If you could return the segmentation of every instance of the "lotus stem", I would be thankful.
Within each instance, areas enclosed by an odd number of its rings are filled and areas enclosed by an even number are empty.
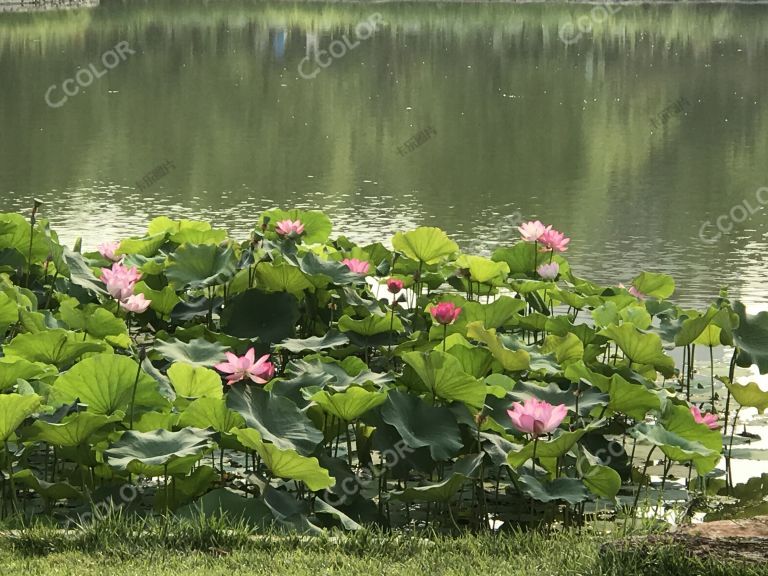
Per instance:
[[[129,429],[133,430],[134,419],[134,415],[135,399],[137,391],[138,383],[140,377],[141,371],[141,360],[138,361],[138,367],[136,375],[133,386],[131,400],[130,408],[130,412]],[[141,356],[141,354],[138,355]]]

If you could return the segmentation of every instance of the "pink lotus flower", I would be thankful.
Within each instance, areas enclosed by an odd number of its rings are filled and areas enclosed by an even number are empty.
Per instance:
[[[136,284],[141,278],[141,274],[136,267],[127,268],[122,263],[114,263],[111,268],[102,268],[101,278],[111,296],[120,301],[126,300],[133,295],[133,291]]]
[[[107,260],[116,261],[120,260],[120,256],[116,256],[115,253],[119,248],[120,244],[120,241],[112,241],[99,244],[97,247],[98,252]]]
[[[628,289],[629,294],[630,294],[641,300],[643,300],[647,299],[647,295],[640,291],[636,288],[636,287],[632,286]]]
[[[395,278],[389,278],[386,283],[388,291],[393,294],[398,294],[402,290],[404,286],[404,282],[402,280]]]
[[[151,303],[151,300],[146,299],[143,294],[137,294],[129,297],[123,301],[120,302],[120,306],[127,311],[139,314],[144,313],[149,307]]]
[[[518,229],[524,241],[533,242],[538,241],[545,232],[551,229],[551,226],[546,226],[538,220],[523,223]]]
[[[553,262],[549,264],[542,264],[537,268],[537,272],[542,279],[547,280],[552,280],[556,279],[559,273],[559,265],[557,262]]]
[[[345,265],[353,272],[362,275],[364,275],[368,273],[370,266],[368,262],[353,258],[351,259],[345,259],[340,262]]]
[[[691,405],[691,412],[693,416],[695,421],[699,424],[703,424],[707,426],[713,430],[719,429],[718,418],[717,414],[708,413],[702,414],[698,407]]]
[[[515,428],[524,433],[532,435],[535,439],[536,437],[553,432],[561,424],[568,412],[568,408],[563,404],[554,406],[547,402],[531,396],[522,403],[518,402],[513,403],[511,408],[507,412]]]
[[[269,362],[269,354],[264,355],[255,361],[255,350],[251,347],[244,356],[239,357],[230,352],[225,353],[228,361],[217,364],[215,368],[222,373],[227,374],[227,384],[232,385],[245,379],[249,379],[254,382],[260,384],[266,384],[274,375],[275,371],[275,367],[273,363]]]
[[[546,249],[559,252],[563,252],[567,250],[567,246],[570,241],[564,234],[550,227],[540,236],[539,241]]]
[[[304,233],[304,226],[300,220],[291,221],[290,218],[277,223],[275,229],[278,234],[282,236],[293,237],[297,237]]]
[[[440,324],[446,326],[454,322],[459,315],[462,309],[451,302],[445,301],[446,302],[441,302],[431,308],[430,313],[435,320]]]

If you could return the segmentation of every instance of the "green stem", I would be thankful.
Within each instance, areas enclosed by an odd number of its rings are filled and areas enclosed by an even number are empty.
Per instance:
[[[133,386],[131,399],[130,410],[129,429],[133,430],[134,419],[134,415],[135,399],[137,391],[138,383],[140,377],[141,371],[141,360],[138,361],[138,367],[135,379]]]

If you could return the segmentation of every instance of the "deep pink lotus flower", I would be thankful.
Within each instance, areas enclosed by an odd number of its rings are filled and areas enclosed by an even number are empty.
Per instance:
[[[227,374],[227,384],[232,385],[245,379],[249,379],[258,384],[266,384],[274,375],[275,371],[275,367],[273,363],[269,362],[269,354],[264,355],[255,361],[255,350],[251,347],[244,356],[238,357],[234,354],[230,352],[225,353],[228,361],[217,364],[215,368],[222,373]]]
[[[402,280],[395,278],[389,278],[386,283],[388,291],[393,294],[398,294],[402,290],[404,286],[404,282]]]
[[[451,302],[445,301],[446,302],[441,302],[431,308],[430,312],[433,318],[441,325],[448,325],[454,322],[460,314],[462,309]]]
[[[538,241],[545,232],[551,229],[551,226],[546,226],[538,220],[534,221],[529,221],[522,224],[518,229],[524,241],[533,242]]]
[[[146,299],[143,294],[135,294],[120,302],[120,306],[127,311],[139,314],[144,313],[149,307],[151,303],[151,300]]]
[[[713,430],[719,429],[718,418],[717,414],[708,413],[702,414],[700,410],[695,406],[691,405],[691,412],[693,416],[695,421],[699,424],[703,424],[707,426]]]
[[[552,280],[556,279],[559,273],[559,265],[557,262],[553,262],[549,264],[542,264],[537,268],[537,272],[542,279],[547,280]]]
[[[126,300],[133,295],[133,291],[136,284],[142,276],[136,267],[127,268],[122,263],[114,263],[111,268],[101,268],[102,273],[101,278],[111,296],[120,301]]]
[[[353,272],[362,275],[364,275],[368,273],[370,266],[368,262],[353,258],[351,259],[345,259],[340,262],[345,265]]]
[[[532,397],[525,400],[524,403],[516,402],[512,404],[512,408],[507,411],[514,426],[521,432],[531,435],[535,438],[553,431],[561,424],[568,412],[568,408],[563,404],[555,406],[547,402]]]
[[[121,257],[114,254],[119,249],[120,241],[103,242],[96,247],[98,251],[105,259],[113,261],[118,261]]]
[[[304,226],[300,220],[291,221],[290,218],[277,223],[275,229],[279,235],[291,237],[297,237],[304,233]]]
[[[563,252],[567,250],[567,246],[571,239],[567,237],[562,233],[550,227],[540,237],[538,241],[545,249],[552,250],[559,252]]]

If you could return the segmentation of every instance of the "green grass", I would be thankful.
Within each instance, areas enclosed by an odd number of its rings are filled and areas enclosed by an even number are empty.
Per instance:
[[[512,532],[503,534],[465,535],[456,537],[429,535],[389,535],[367,531],[353,534],[313,538],[287,535],[253,536],[242,526],[232,526],[221,522],[157,521],[145,523],[116,519],[67,534],[41,526],[0,534],[0,576],[25,574],[60,575],[207,575],[321,576],[326,574],[363,575],[468,575],[472,574],[541,576],[596,575],[673,575],[740,576],[768,574],[768,568],[733,564],[725,565],[687,557],[683,549],[660,545],[651,551],[599,553],[601,546],[611,538],[586,529],[581,532]]]

